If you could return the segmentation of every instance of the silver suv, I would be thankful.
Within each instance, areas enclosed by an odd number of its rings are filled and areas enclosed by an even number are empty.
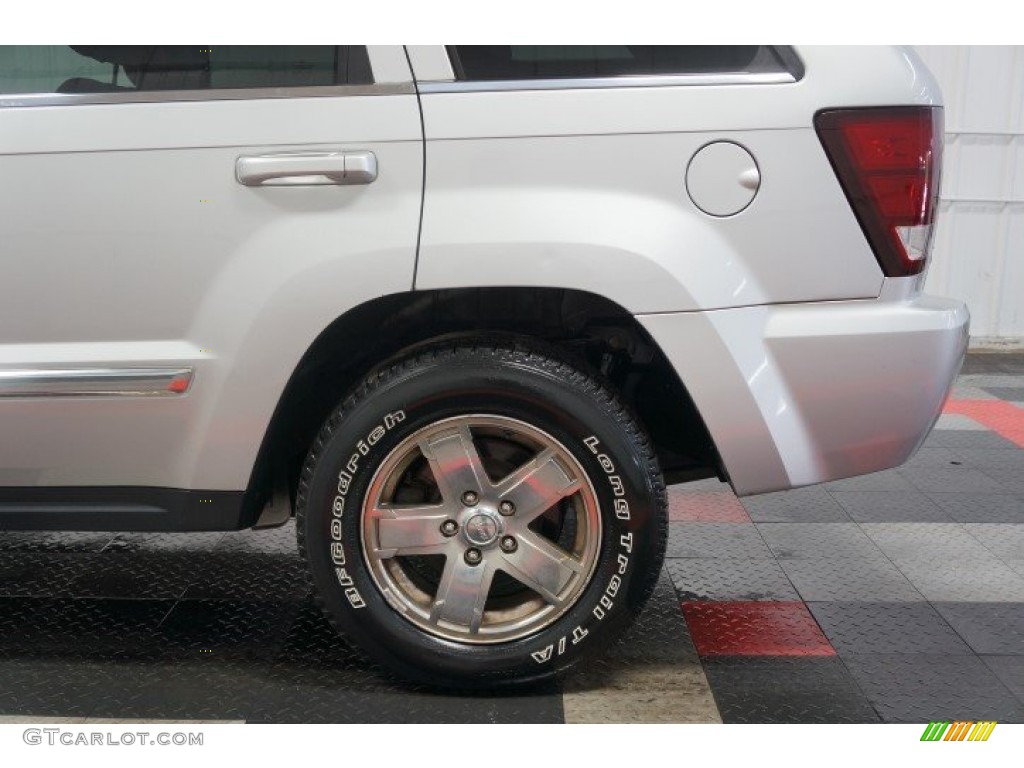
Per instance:
[[[661,567],[667,524],[665,484],[718,475],[743,495],[815,483],[895,466],[911,456],[937,417],[966,348],[968,316],[963,304],[921,295],[936,208],[942,137],[941,96],[930,74],[907,49],[746,46],[50,46],[0,47],[0,529],[196,531],[279,525],[293,516],[318,599],[335,625],[370,654],[410,677],[440,684],[496,685],[550,677],[613,639],[641,608]]]

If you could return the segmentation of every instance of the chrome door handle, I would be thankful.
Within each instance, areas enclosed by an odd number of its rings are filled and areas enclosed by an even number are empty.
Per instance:
[[[235,170],[237,182],[247,186],[349,185],[368,184],[376,180],[378,171],[376,158],[373,152],[366,151],[348,152],[324,152],[290,153],[247,156],[238,157]]]

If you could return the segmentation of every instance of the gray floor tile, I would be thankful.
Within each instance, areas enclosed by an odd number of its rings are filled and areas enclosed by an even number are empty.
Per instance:
[[[1011,449],[1016,448],[1015,444],[992,431],[954,430],[936,430],[931,433],[925,442],[923,446],[940,446],[960,448],[997,449]]]
[[[1024,498],[1013,494],[929,493],[928,497],[954,520],[963,523],[973,522],[990,523],[1024,523]]]
[[[866,559],[853,557],[846,558],[782,560],[778,561],[804,601],[916,602],[925,599],[891,562],[883,558]]]
[[[679,492],[732,492],[731,486],[715,478],[707,478],[699,480],[676,484],[670,487],[673,490]]]
[[[1007,386],[1024,387],[1024,353],[1012,352],[997,353],[997,358],[994,364],[995,370],[1000,374],[1007,374],[1013,381]]]
[[[747,601],[787,601],[800,599],[798,594],[777,562],[771,559],[697,558],[691,559],[667,559],[666,565],[680,600]]]
[[[984,431],[988,428],[967,416],[960,414],[944,413],[939,417],[934,426],[934,431],[932,434],[939,431],[950,430]],[[990,395],[985,399],[995,399]],[[975,390],[980,392],[983,390]]]
[[[861,528],[880,548],[890,558],[896,561],[903,559],[932,559],[945,560],[951,558],[986,560],[992,559],[992,553],[966,530],[964,525],[956,523],[863,523]]]
[[[1021,700],[1024,701],[1024,656],[1014,655],[1016,656],[981,656],[982,660],[1003,684]]]
[[[816,602],[807,605],[833,646],[840,655],[853,654],[893,654],[916,653],[973,654],[969,647],[931,605],[923,603]]]
[[[674,522],[670,523],[666,557],[675,558],[772,558],[771,552],[754,526],[750,524]]]
[[[1000,482],[979,470],[967,466],[923,467],[908,466],[899,470],[900,474],[919,490],[927,492],[951,492],[996,493],[1008,491]]]
[[[999,399],[994,395],[981,387],[957,384],[952,391],[950,397],[956,400],[994,400]],[[958,414],[943,414],[940,418],[940,422],[948,416],[953,417],[968,418]],[[936,428],[940,428],[937,423]]]
[[[1017,494],[1024,495],[1024,472],[1019,468],[1005,467],[1003,468],[983,468],[983,473],[994,481],[999,483],[1004,492],[1009,492]]]
[[[883,471],[830,482],[825,484],[825,488],[830,491],[910,491],[915,490],[906,478],[902,477],[897,470],[892,469]]]
[[[984,431],[988,428],[969,417],[962,414],[941,414],[934,427],[934,431],[951,430],[959,430]],[[988,395],[987,399],[995,399]]]
[[[937,719],[974,721],[983,720],[1018,723],[1024,722],[1024,705],[977,656],[926,654],[846,655],[842,660],[885,722],[924,723]]]
[[[681,522],[712,522],[749,523],[750,519],[739,500],[732,492],[712,491],[685,491],[686,486],[677,486],[668,487],[669,520]]]
[[[973,523],[965,525],[966,530],[997,556],[1004,561],[1024,559],[1024,525],[1014,524],[996,524]]]
[[[944,560],[929,559],[925,560],[902,559],[897,562],[899,569],[921,594],[931,602],[947,601],[1007,602],[1024,601],[1024,577],[994,557],[988,561],[975,559],[965,560],[950,559]]]
[[[848,522],[849,518],[843,509],[822,486],[812,486],[811,487],[744,498],[741,502],[754,522]]]
[[[1024,400],[1024,387],[1020,386],[1000,387],[985,387],[984,390],[999,399],[1014,402]]]
[[[1015,572],[1020,575],[1024,576],[1024,559],[1020,560],[1011,560],[1005,561],[1008,566]]]
[[[723,721],[727,723],[878,723],[879,718],[841,660],[836,657],[723,657],[704,658],[704,667]]]
[[[957,381],[963,381],[969,378],[976,378],[981,375],[998,375],[1008,373],[998,364],[996,355],[991,354],[987,351],[974,351],[965,358]]]
[[[1024,656],[1024,603],[981,603],[959,602],[936,602],[934,607],[977,654],[1011,655]]]
[[[782,559],[807,558],[882,557],[882,553],[874,542],[869,539],[856,523],[758,523],[757,527],[763,538],[776,557]]]
[[[984,471],[992,469],[1016,469],[1024,474],[1024,451],[1018,448],[1008,449],[960,448],[948,449],[954,453],[956,459],[966,462],[973,467]]]
[[[923,446],[903,466],[908,467],[935,467],[956,466],[956,462],[961,461],[958,456],[959,449],[943,446]]]
[[[998,373],[999,374],[984,373],[980,374],[966,373],[958,378],[957,384],[988,389],[992,387],[1020,387],[1024,386],[1024,377],[1019,375]]]
[[[833,491],[832,495],[846,510],[852,519],[858,523],[871,522],[953,522],[953,518],[926,495],[918,491]]]

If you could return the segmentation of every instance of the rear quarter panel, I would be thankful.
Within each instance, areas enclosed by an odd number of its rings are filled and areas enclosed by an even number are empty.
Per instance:
[[[932,79],[910,51],[892,48],[800,48],[806,71],[801,81],[789,84],[655,87],[438,93],[421,83],[427,150],[426,196],[416,288],[517,285],[581,288],[607,297],[634,313],[702,310],[775,303],[878,297],[884,280],[813,130],[813,114],[822,107],[935,102],[940,97]],[[739,215],[719,219],[702,213],[691,201],[685,189],[686,166],[697,149],[714,140],[731,140],[748,148],[758,161],[762,182],[755,201]],[[421,66],[439,76],[436,57]]]

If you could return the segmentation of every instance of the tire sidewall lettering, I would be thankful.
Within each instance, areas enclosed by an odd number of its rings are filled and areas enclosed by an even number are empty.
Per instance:
[[[382,438],[397,425],[405,421],[405,411],[400,410],[387,413],[380,422],[374,426],[366,437],[357,441],[348,461],[338,475],[335,495],[331,504],[331,515],[329,531],[329,553],[337,582],[342,589],[346,598],[353,609],[366,608],[366,602],[349,572],[344,543],[344,536],[342,520],[348,501],[348,494],[363,462],[361,461]]]
[[[633,548],[633,535],[631,530],[619,535],[618,550],[615,557],[615,571],[608,580],[597,603],[591,610],[592,622],[602,622],[615,606],[615,601],[623,582],[623,578],[629,570]],[[601,442],[594,434],[581,441],[587,450],[594,456],[608,483],[614,499],[614,518],[627,523],[631,516],[624,483],[616,471],[614,462],[602,449]],[[579,623],[571,632],[531,653],[533,660],[539,664],[548,663],[564,653],[570,647],[576,646],[589,635],[589,630]]]

